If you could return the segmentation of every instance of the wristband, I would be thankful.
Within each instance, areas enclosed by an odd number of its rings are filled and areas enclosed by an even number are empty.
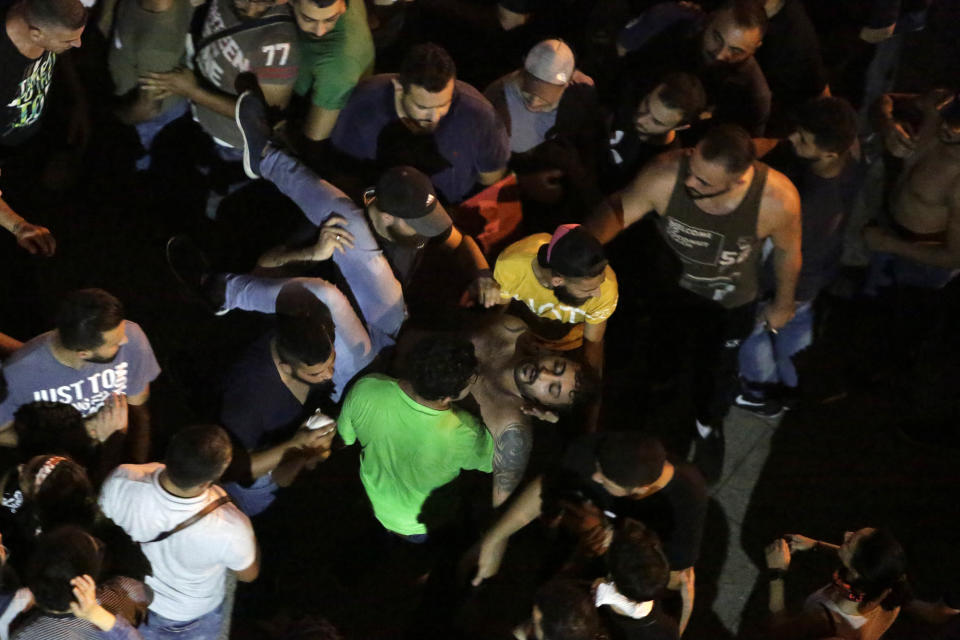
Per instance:
[[[489,269],[480,269],[476,271],[474,275],[474,279],[487,278],[493,278],[493,274],[492,270],[488,268]]]
[[[766,572],[766,578],[769,583],[776,580],[783,580],[787,572],[787,569],[775,568],[768,568]]]

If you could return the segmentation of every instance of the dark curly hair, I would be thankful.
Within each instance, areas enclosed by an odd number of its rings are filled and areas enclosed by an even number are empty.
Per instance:
[[[65,403],[45,401],[33,401],[18,408],[14,415],[14,426],[18,439],[18,452],[21,460],[26,461],[38,455],[55,453],[67,455],[86,467],[90,467],[95,458],[95,444],[88,433],[82,416],[78,410],[71,405]]]
[[[32,592],[38,606],[45,611],[62,612],[69,610],[70,603],[74,600],[70,580],[79,575],[89,575],[96,580],[99,576],[102,564],[99,542],[88,533],[79,527],[73,526],[64,526],[43,535],[39,538],[37,547],[29,562],[26,578],[27,585]]]
[[[534,603],[542,615],[541,623],[545,638],[552,640],[593,640],[598,637],[601,627],[598,614],[587,589],[579,583],[568,579],[555,579],[540,587],[535,594]]]
[[[653,600],[669,581],[670,567],[657,535],[638,521],[628,519],[615,535],[605,558],[609,574],[619,592],[626,597],[636,602]]]
[[[411,352],[408,373],[415,392],[425,400],[438,400],[449,397],[456,398],[461,394],[475,374],[479,363],[475,353],[473,344],[467,339],[451,336],[432,336],[420,340]]]
[[[96,495],[85,469],[72,459],[66,458],[57,464],[39,486],[35,486],[35,479],[39,471],[52,456],[48,455],[38,455],[26,462],[21,473],[22,481],[28,484],[28,490],[25,494],[32,518],[32,525],[43,531],[47,531],[60,525],[69,524],[88,526],[93,523],[96,513]]]
[[[796,118],[797,126],[813,134],[815,146],[826,152],[843,153],[850,149],[856,140],[858,129],[858,115],[848,101],[838,97],[822,96],[810,100],[798,108]]]

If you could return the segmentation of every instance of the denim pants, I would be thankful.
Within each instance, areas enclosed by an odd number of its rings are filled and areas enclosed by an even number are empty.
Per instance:
[[[186,100],[181,100],[177,104],[149,120],[138,123],[135,126],[141,145],[145,151],[144,155],[139,158],[136,163],[136,169],[145,170],[149,168],[152,160],[151,155],[153,141],[163,128],[188,112],[188,104]]]
[[[921,263],[894,254],[879,252],[872,255],[867,280],[864,289],[864,294],[872,296],[878,294],[878,289],[891,286],[898,287],[915,287],[925,289],[940,289],[947,285],[960,271],[955,269],[949,269]]]
[[[757,323],[752,334],[741,345],[739,353],[739,363],[740,375],[747,383],[764,384],[781,384],[793,388],[798,387],[798,376],[792,357],[813,343],[813,301],[798,302],[794,317],[775,334],[766,330],[762,321]]]
[[[137,629],[145,640],[217,640],[223,624],[223,609],[221,604],[214,610],[198,618],[188,621],[178,621],[169,619],[159,615],[152,611],[148,612],[147,620]]]
[[[346,229],[354,236],[354,247],[343,252],[336,251],[332,258],[349,286],[367,326],[385,335],[395,337],[406,317],[406,313],[401,286],[374,237],[364,211],[338,189],[321,178],[295,158],[269,146],[268,150],[261,162],[261,175],[272,183],[298,206],[311,223],[319,227],[332,215],[338,215],[346,219]]]
[[[280,488],[273,480],[271,475],[267,474],[259,478],[247,488],[235,482],[227,482],[223,486],[238,508],[250,517],[256,516],[266,510],[276,498],[276,493]]]
[[[372,326],[369,332],[355,312],[347,297],[331,283],[320,278],[269,278],[250,275],[226,274],[224,310],[238,309],[273,314],[276,310],[276,301],[280,292],[285,286],[293,284],[301,285],[328,307],[335,325],[334,346],[336,357],[333,376],[334,389],[331,398],[334,402],[338,402],[347,384],[361,371],[370,364],[382,349],[395,343],[393,338]]]

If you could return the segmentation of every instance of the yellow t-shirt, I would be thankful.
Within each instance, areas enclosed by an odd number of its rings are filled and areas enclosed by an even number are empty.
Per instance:
[[[501,300],[517,300],[535,316],[550,321],[574,325],[566,336],[558,340],[544,341],[549,348],[557,350],[568,350],[577,348],[582,344],[583,324],[599,324],[605,322],[615,311],[618,300],[618,287],[615,273],[609,265],[604,272],[605,277],[599,296],[590,299],[582,306],[574,307],[561,303],[550,289],[540,284],[533,271],[532,263],[540,247],[550,241],[551,235],[544,233],[529,236],[507,247],[497,259],[493,275],[501,289]]]

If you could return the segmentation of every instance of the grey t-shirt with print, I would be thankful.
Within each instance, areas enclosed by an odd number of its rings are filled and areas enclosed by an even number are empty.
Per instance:
[[[293,85],[298,74],[297,28],[291,16],[291,21],[246,30],[216,40],[196,53],[195,71],[207,84],[228,95],[238,95],[235,86],[237,77],[244,72],[254,73],[260,85]],[[233,118],[219,114],[207,108],[194,104],[193,109],[195,118],[212,137],[229,146],[242,148],[242,138]],[[242,23],[233,10],[231,0],[214,0],[210,5],[202,30],[203,38]],[[290,9],[284,4],[271,7],[262,17],[290,15]]]
[[[133,396],[140,394],[161,372],[149,342],[139,324],[124,320],[127,342],[120,346],[115,358],[109,363],[86,362],[79,370],[65,365],[55,358],[50,348],[55,332],[51,331],[33,338],[12,354],[4,364],[3,372],[8,384],[8,396],[0,406],[0,425],[10,422],[19,406],[36,401],[51,401],[71,404],[86,418],[99,410],[110,395],[115,392]]]

